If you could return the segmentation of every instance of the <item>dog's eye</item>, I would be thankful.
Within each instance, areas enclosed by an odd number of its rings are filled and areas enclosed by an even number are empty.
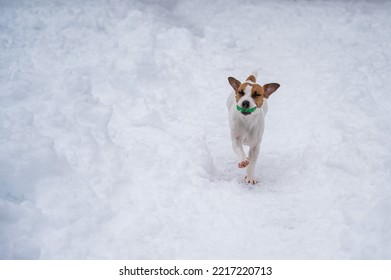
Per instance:
[[[255,91],[253,94],[253,96],[257,97],[262,95],[260,94],[259,93]]]
[[[242,90],[238,92],[240,95],[244,95],[244,91]]]

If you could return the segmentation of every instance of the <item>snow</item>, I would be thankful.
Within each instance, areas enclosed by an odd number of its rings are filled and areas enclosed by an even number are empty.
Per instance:
[[[391,100],[389,79],[391,71],[391,3],[384,1],[152,1],[101,0],[97,1],[1,1],[0,9],[0,259],[391,259],[391,253]],[[260,182],[253,187],[244,183],[244,171],[237,168],[229,137],[226,99],[231,90],[226,77],[232,76],[242,81],[255,69],[259,69],[258,83],[278,82],[282,87],[270,97],[265,131],[255,175]]]

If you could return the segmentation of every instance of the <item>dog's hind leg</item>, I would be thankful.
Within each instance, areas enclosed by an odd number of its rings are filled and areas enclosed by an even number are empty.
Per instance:
[[[249,156],[249,164],[247,170],[247,175],[245,178],[245,179],[247,183],[256,184],[257,182],[254,177],[254,171],[258,156],[259,155],[260,145],[258,145],[250,147]]]

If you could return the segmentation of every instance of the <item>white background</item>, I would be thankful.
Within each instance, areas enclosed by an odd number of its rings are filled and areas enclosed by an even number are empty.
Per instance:
[[[170,260],[162,261],[88,261],[0,261],[0,276],[6,279],[12,280],[29,279],[36,279],[47,280],[55,278],[59,280],[78,279],[95,279],[99,280],[116,279],[175,279],[179,280],[184,279],[218,279],[222,278],[227,279],[268,279],[272,280],[295,279],[310,280],[315,278],[321,280],[336,279],[371,279],[386,280],[390,278],[391,274],[389,268],[390,261],[364,261],[360,260],[352,261],[300,261],[296,260],[288,261],[259,261],[229,261],[225,260],[207,261],[187,261],[181,260],[174,261]],[[127,275],[119,276],[119,270],[125,267],[130,268],[157,269],[161,268],[166,269],[178,268],[180,273],[185,269],[190,269],[194,268],[203,270],[203,274],[195,276],[181,276]],[[272,267],[272,275],[264,276],[260,273],[257,275],[213,275],[214,267]]]

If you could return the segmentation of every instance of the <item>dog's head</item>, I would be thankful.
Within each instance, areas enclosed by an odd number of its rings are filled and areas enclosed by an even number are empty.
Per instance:
[[[235,92],[237,106],[237,110],[241,112],[244,115],[249,115],[257,110],[256,109],[261,107],[266,97],[266,99],[281,86],[276,83],[272,83],[266,84],[262,86],[256,83],[256,78],[254,75],[250,75],[243,84],[233,77],[229,77],[228,80],[230,84],[233,88]]]

